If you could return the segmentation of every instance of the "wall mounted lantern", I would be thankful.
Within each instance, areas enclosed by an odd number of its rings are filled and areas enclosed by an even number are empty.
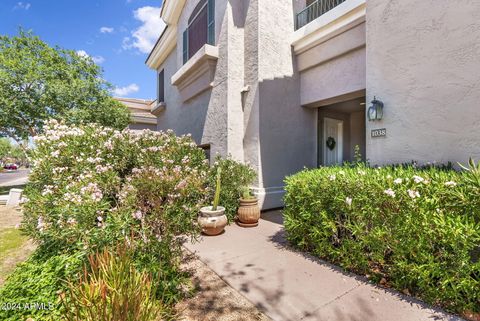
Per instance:
[[[369,107],[368,112],[368,117],[369,121],[381,120],[383,117],[383,111],[384,103],[381,101],[376,99],[376,97],[374,97],[374,99],[371,103],[373,104]]]

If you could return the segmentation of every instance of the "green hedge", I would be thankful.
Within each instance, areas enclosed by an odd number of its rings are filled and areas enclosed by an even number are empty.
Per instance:
[[[288,239],[297,248],[339,265],[348,270],[365,275],[373,281],[418,297],[432,304],[440,305],[449,310],[461,313],[468,311],[480,312],[480,167],[471,162],[470,167],[462,172],[435,168],[419,169],[412,166],[369,168],[362,165],[355,167],[331,167],[303,171],[286,179],[285,215],[285,227]]]

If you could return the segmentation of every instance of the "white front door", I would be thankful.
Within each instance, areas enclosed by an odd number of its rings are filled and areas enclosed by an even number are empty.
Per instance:
[[[323,164],[327,166],[331,165],[342,164],[343,162],[343,121],[335,119],[328,118],[324,118],[324,122],[323,149]]]

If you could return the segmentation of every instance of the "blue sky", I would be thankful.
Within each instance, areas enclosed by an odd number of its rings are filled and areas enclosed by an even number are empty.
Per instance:
[[[0,0],[0,34],[5,35],[16,35],[19,26],[32,31],[48,44],[74,50],[81,54],[88,54],[104,69],[104,78],[116,87],[114,95],[119,96],[150,99],[156,96],[155,72],[149,69],[144,63],[148,53],[165,26],[159,17],[161,0],[35,0],[18,1]]]

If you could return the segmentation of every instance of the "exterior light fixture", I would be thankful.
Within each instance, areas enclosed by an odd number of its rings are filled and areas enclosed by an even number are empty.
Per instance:
[[[384,103],[381,101],[376,99],[376,97],[374,97],[374,99],[371,103],[373,104],[369,107],[368,112],[368,117],[369,121],[381,120],[383,117],[383,111]]]

